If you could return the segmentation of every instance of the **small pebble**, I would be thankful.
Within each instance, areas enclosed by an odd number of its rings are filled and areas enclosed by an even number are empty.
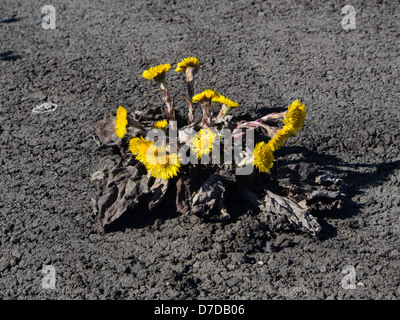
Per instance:
[[[32,112],[35,113],[41,113],[52,112],[56,110],[58,106],[52,103],[49,103],[47,102],[40,105],[39,105],[32,109]]]

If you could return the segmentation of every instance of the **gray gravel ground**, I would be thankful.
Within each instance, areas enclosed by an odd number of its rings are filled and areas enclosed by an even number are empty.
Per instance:
[[[400,219],[400,131],[399,81],[400,2],[394,0],[350,1],[356,12],[356,30],[344,30],[341,26],[343,1],[155,1],[101,0],[50,1],[56,10],[56,30],[45,30],[38,22],[44,1],[0,0],[0,7],[0,180],[0,299],[400,299]],[[319,238],[293,232],[272,232],[253,214],[243,214],[230,223],[205,222],[194,216],[164,215],[159,230],[153,231],[151,227],[157,215],[141,217],[136,224],[103,235],[96,231],[90,201],[95,189],[89,178],[110,154],[110,150],[97,151],[91,135],[94,123],[121,105],[130,110],[162,105],[153,85],[140,76],[144,69],[160,63],[175,64],[187,56],[195,56],[202,62],[196,91],[211,87],[241,104],[241,112],[264,114],[271,108],[285,108],[295,99],[300,99],[308,108],[305,127],[288,143],[287,152],[303,152],[305,161],[334,171],[348,186],[343,209],[320,213],[318,220],[324,228]],[[54,266],[56,273],[56,289],[44,289],[42,269],[47,265]],[[184,91],[182,76],[170,71],[171,89],[182,109],[184,105],[178,93]],[[31,108],[48,101],[58,104],[57,111],[34,115]],[[355,288],[343,286],[346,265],[356,273]]]

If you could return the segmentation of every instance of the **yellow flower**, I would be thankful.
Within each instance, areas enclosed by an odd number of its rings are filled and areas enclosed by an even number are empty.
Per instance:
[[[152,80],[152,79],[158,82],[162,82],[164,79],[165,74],[171,67],[171,65],[169,64],[164,64],[153,67],[152,67],[142,73],[142,76],[146,79]]]
[[[197,135],[192,138],[190,142],[190,146],[191,146],[193,151],[197,153],[198,159],[201,159],[202,155],[209,155],[211,152],[213,148],[213,144],[217,136],[217,135],[207,128],[206,130],[201,129]]]
[[[209,101],[214,101],[221,96],[219,93],[214,90],[210,89],[208,89],[196,95],[192,98],[192,102],[195,103]]]
[[[188,57],[190,58],[187,58],[178,63],[177,68],[174,70],[177,72],[184,74],[187,68],[193,68],[196,73],[200,68],[200,64],[197,58],[193,57]]]
[[[178,156],[176,153],[168,155],[166,153],[166,148],[159,148],[152,142],[146,140],[142,137],[140,138],[136,137],[129,140],[129,148],[134,155],[136,155],[136,159],[142,162],[146,167],[153,177],[158,178],[164,179],[169,179],[176,175],[179,171],[180,166],[180,162]]]
[[[153,128],[158,129],[164,129],[168,124],[167,120],[160,120],[159,122],[158,120],[156,124],[154,124]]]
[[[128,124],[127,115],[127,110],[121,106],[119,106],[115,120],[115,132],[118,137],[121,138],[127,133],[127,129],[126,128]]]
[[[151,142],[146,140],[142,137],[138,138],[139,137],[135,137],[129,140],[129,148],[131,152],[135,155],[137,160],[140,161],[145,164],[147,163],[146,156],[148,149],[154,142]]]
[[[221,96],[216,98],[212,101],[218,102],[222,104],[222,106],[218,115],[218,118],[222,118],[226,116],[229,112],[231,108],[235,108],[239,107],[239,104],[223,96]]]
[[[223,96],[220,96],[214,99],[213,100],[213,101],[218,102],[225,105],[230,108],[235,108],[239,107],[239,104]]]
[[[254,151],[254,166],[261,172],[267,173],[273,166],[274,157],[273,155],[273,151],[270,146],[270,145],[264,142],[260,142],[255,146]]]
[[[305,106],[296,99],[292,104],[292,105],[288,107],[288,111],[286,112],[286,116],[283,120],[284,124],[283,128],[278,131],[277,133],[268,143],[271,147],[272,151],[276,151],[284,145],[290,137],[296,134],[298,130],[302,128],[306,115]]]
[[[286,124],[283,128],[279,130],[275,136],[268,142],[272,151],[275,151],[282,147],[291,136],[295,134],[295,130],[291,124]]]
[[[178,154],[177,153],[167,154],[165,147],[158,147],[153,144],[148,148],[146,155],[146,167],[153,177],[162,179],[164,180],[172,178],[178,174],[180,166],[181,166]]]
[[[290,125],[293,127],[294,133],[295,133],[301,129],[303,125],[306,115],[306,109],[305,105],[304,105],[297,100],[296,100],[288,107],[288,111],[286,112],[286,116],[283,121],[285,125]]]

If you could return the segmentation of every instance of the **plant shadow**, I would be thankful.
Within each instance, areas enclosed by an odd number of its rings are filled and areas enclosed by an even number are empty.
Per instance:
[[[311,181],[315,179],[319,174],[328,173],[343,181],[340,198],[342,205],[338,208],[334,208],[327,210],[318,210],[311,212],[318,220],[322,228],[321,232],[317,235],[319,239],[324,240],[335,237],[338,234],[336,228],[328,223],[325,219],[338,219],[342,220],[350,218],[359,214],[363,204],[357,203],[354,199],[359,195],[364,193],[365,189],[378,186],[385,182],[395,170],[400,168],[400,160],[388,162],[372,164],[362,163],[348,163],[336,156],[318,153],[303,147],[292,147],[288,146],[278,151],[280,155],[301,154],[301,162],[307,164],[315,166],[319,170],[316,172],[310,172],[307,178]],[[283,159],[280,164],[288,164],[292,161]]]

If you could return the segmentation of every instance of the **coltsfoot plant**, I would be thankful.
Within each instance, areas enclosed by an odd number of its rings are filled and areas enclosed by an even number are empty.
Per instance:
[[[293,101],[284,112],[268,114],[258,119],[248,120],[232,115],[234,110],[240,109],[240,104],[209,88],[196,94],[195,86],[196,76],[200,69],[200,63],[196,57],[189,57],[178,63],[175,71],[184,75],[187,91],[182,100],[187,111],[183,114],[176,112],[175,101],[168,86],[167,75],[171,68],[171,64],[163,64],[152,67],[143,72],[142,76],[156,85],[161,94],[162,103],[159,108],[142,111],[133,110],[129,113],[126,108],[119,106],[115,115],[111,113],[102,120],[95,124],[95,138],[100,146],[119,148],[119,156],[116,162],[96,174],[101,177],[98,193],[93,199],[94,211],[101,229],[124,214],[135,214],[136,206],[139,202],[147,204],[149,211],[153,210],[167,197],[173,196],[177,212],[184,214],[196,214],[203,217],[221,219],[228,219],[237,202],[250,204],[253,211],[262,211],[271,225],[278,226],[284,225],[284,220],[289,224],[314,234],[319,233],[320,227],[315,219],[308,212],[306,208],[289,198],[272,193],[267,186],[274,184],[270,171],[274,164],[274,153],[303,127],[306,115],[306,106],[297,100]],[[282,215],[287,218],[276,220],[276,216]]]

